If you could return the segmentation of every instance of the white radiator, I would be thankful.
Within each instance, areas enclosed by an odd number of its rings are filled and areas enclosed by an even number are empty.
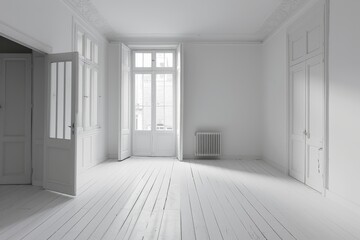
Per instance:
[[[195,156],[202,157],[217,157],[221,155],[221,133],[219,132],[196,132],[195,135]]]

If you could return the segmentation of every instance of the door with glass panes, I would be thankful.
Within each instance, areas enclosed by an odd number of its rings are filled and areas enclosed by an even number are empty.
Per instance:
[[[175,122],[175,93],[176,80],[175,75],[176,71],[175,56],[175,51],[134,51],[133,54],[133,156],[175,156],[176,139]]]

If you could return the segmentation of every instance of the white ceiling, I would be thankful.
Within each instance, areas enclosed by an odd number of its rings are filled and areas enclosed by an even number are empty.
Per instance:
[[[161,40],[165,41],[169,40],[212,41],[261,41],[274,31],[283,22],[305,4],[309,0],[68,0],[84,14],[84,8],[92,9],[91,14],[87,13],[88,20],[96,20],[98,25],[110,40],[141,41]]]

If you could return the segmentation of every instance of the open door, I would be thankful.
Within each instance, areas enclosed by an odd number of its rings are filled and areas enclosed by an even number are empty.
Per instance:
[[[182,44],[180,44],[177,49],[177,88],[176,86],[177,95],[176,93],[177,98],[176,117],[177,115],[176,126],[177,131],[176,134],[176,138],[177,146],[176,144],[177,152],[177,156],[178,160],[182,161],[183,159],[183,104],[184,106],[183,97],[184,92],[183,69],[183,49]]]
[[[120,146],[118,146],[118,151],[119,151],[118,155],[121,161],[131,156],[131,106],[131,62],[130,60],[131,52],[129,48],[122,43],[121,52],[121,71],[120,94],[120,105],[121,107],[119,120],[120,118],[120,132],[119,136],[120,138],[118,142]]]
[[[48,75],[46,83],[46,94],[47,98],[45,139],[44,154],[44,188],[54,191],[70,195],[76,195],[76,141],[76,120],[77,93],[78,71],[78,53],[49,54],[47,63]]]

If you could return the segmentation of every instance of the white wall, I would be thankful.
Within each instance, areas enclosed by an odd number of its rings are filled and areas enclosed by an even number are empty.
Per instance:
[[[261,155],[261,94],[260,90],[261,78],[261,46],[256,44],[194,44],[188,43],[184,45],[184,85],[184,155],[186,159],[194,155],[194,132],[201,130],[220,130],[223,134],[223,153],[225,158],[239,158],[243,156],[248,157],[256,158]]]
[[[282,29],[263,44],[262,56],[263,66],[263,73],[262,77],[263,81],[262,91],[263,99],[263,141],[262,158],[269,163],[286,172],[288,168],[287,147],[287,122],[286,118],[287,114],[287,106],[286,102],[287,98],[287,75],[286,70],[287,62],[286,45],[287,47],[286,33],[285,29]]]
[[[119,101],[120,103],[120,95],[121,65],[121,43],[110,43],[108,49],[108,69],[107,67],[108,75],[108,96],[107,94],[108,104],[107,108],[108,110],[108,131],[107,135],[108,141],[107,148],[108,158],[119,159],[118,152],[118,145],[119,141],[118,136],[120,110]]]
[[[360,83],[359,79],[360,73],[360,49],[359,45],[360,39],[360,30],[353,25],[360,21],[360,16],[358,12],[360,8],[360,2],[356,0],[348,0],[340,1],[330,0],[329,73],[329,191],[345,199],[360,205],[360,188],[356,186],[360,181],[360,153],[359,149],[360,143],[358,136],[360,132]],[[264,139],[262,152],[263,159],[285,171],[288,167],[286,131],[286,100],[286,90],[287,86],[286,63],[287,59],[286,46],[286,27],[299,17],[300,13],[290,20],[263,44],[263,85],[262,83],[264,116],[263,127],[263,133]],[[312,2],[304,10],[311,7]]]
[[[360,205],[360,153],[359,149],[360,143],[360,70],[360,30],[357,25],[360,21],[360,1],[356,0],[344,0],[340,1],[332,0],[330,6],[330,24],[329,53],[329,160],[329,172],[330,176],[329,183],[329,190]]]

